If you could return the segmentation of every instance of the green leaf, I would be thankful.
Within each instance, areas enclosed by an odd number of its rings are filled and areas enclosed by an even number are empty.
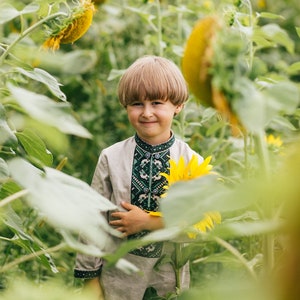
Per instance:
[[[10,206],[5,210],[4,219],[4,223],[16,234],[10,241],[26,250],[27,252],[32,253],[42,250],[42,247],[38,243],[34,241],[34,239],[23,230],[23,226],[22,221],[20,218]],[[56,274],[58,271],[50,255],[46,253],[41,255],[37,258],[42,264]]]
[[[20,11],[21,16],[23,14],[33,13],[38,11],[40,7],[40,5],[36,3],[32,2],[34,3],[29,3],[28,5],[24,7],[24,9]]]
[[[3,199],[19,191],[20,191],[20,187],[13,181],[9,181],[2,184],[0,191],[0,199]]]
[[[279,19],[283,20],[284,18],[283,16],[267,12],[260,12],[262,13],[257,13],[257,15],[259,18],[274,19]]]
[[[213,236],[220,237],[224,239],[231,238],[235,238],[247,236],[261,235],[271,233],[278,232],[282,227],[281,222],[272,220],[270,221],[264,221],[236,222],[222,223],[214,228],[209,234]]]
[[[19,46],[18,55],[27,59],[34,59],[34,55],[38,55],[37,59],[40,59],[40,67],[46,70],[52,74],[59,74],[57,73],[70,74],[74,75],[83,74],[89,72],[96,66],[98,59],[97,54],[95,50],[74,50],[66,53],[64,52],[56,52],[54,56],[52,52],[45,52],[37,54],[35,53],[24,53],[23,49]]]
[[[171,186],[168,191],[167,196],[161,200],[161,208],[167,228],[177,227],[186,228],[200,221],[206,212],[211,211],[219,211],[220,213],[232,211],[247,207],[253,203],[256,199],[252,197],[244,195],[248,189],[245,185],[242,190],[243,196],[237,196],[239,189],[233,190],[230,189],[221,184],[214,175],[207,175],[193,180],[178,182]],[[237,201],[237,197],[239,197],[240,201]]]
[[[33,241],[33,239],[23,230],[23,226],[21,218],[20,218],[10,206],[7,206],[9,207],[5,209],[5,213],[3,215],[4,223],[16,234],[22,239],[24,240],[28,240]],[[29,250],[29,248],[26,249]]]
[[[11,5],[6,3],[0,6],[0,24],[3,24],[11,20],[20,15],[20,12]]]
[[[285,47],[289,53],[294,53],[294,44],[293,40],[289,37],[286,31],[281,28],[276,24],[268,24],[262,27],[261,26],[260,31],[263,37],[267,40],[271,42]]]
[[[242,78],[235,83],[235,84],[239,94],[236,98],[232,104],[233,110],[237,114],[239,119],[244,126],[248,131],[253,132],[261,132],[265,127],[267,123],[266,112],[266,102],[262,95],[262,93],[256,89],[251,81],[244,78]]]
[[[296,31],[298,36],[300,37],[300,27],[296,27]]]
[[[38,11],[39,7],[39,5],[35,3],[30,3],[29,5],[25,6],[23,10],[20,11],[15,8],[11,5],[7,3],[4,3],[4,4],[0,6],[0,24],[3,24],[19,16],[24,14],[31,13]]]
[[[124,74],[125,70],[120,70],[112,69],[109,74],[108,78],[106,79],[109,81],[119,78]]]
[[[296,62],[289,66],[287,70],[290,75],[295,75],[300,73],[300,62]]]
[[[266,89],[263,92],[264,95],[269,101],[267,109],[275,115],[280,112],[283,113],[290,114],[294,113],[295,110],[299,104],[300,99],[299,95],[299,91],[297,85],[291,82],[279,82],[275,84],[271,85]]]
[[[0,182],[8,178],[9,174],[8,168],[7,164],[4,159],[0,158]]]
[[[23,132],[19,132],[16,134],[20,142],[24,148],[27,154],[31,157],[38,160],[42,165],[51,166],[53,161],[53,157],[51,153],[47,149],[44,143],[40,137],[31,130],[27,129],[26,128]]]
[[[16,147],[18,143],[17,139],[14,133],[10,128],[7,123],[6,118],[6,113],[3,105],[0,102],[0,145],[3,145],[11,147]]]
[[[46,96],[29,91],[25,89],[9,85],[9,89],[15,99],[31,117],[54,127],[67,134],[71,134],[82,137],[86,138],[90,138],[91,134],[83,127],[82,127],[72,115],[71,107],[69,103],[66,102],[62,103],[57,103],[52,100]]]
[[[66,97],[65,95],[60,89],[61,84],[51,75],[47,72],[41,69],[37,68],[35,68],[31,71],[23,69],[24,68],[17,67],[16,70],[20,72],[22,74],[30,78],[45,84],[53,94],[61,100],[66,101]]]
[[[26,199],[30,206],[38,210],[54,228],[72,232],[79,233],[101,249],[114,249],[113,242],[110,235],[113,234],[118,236],[121,234],[111,228],[108,224],[106,219],[101,213],[109,210],[113,210],[117,208],[114,204],[102,196],[86,183],[63,173],[57,170],[46,167],[44,172],[36,168],[21,158],[16,158],[8,162],[8,164],[12,178],[23,187],[27,189],[29,193]]]
[[[299,130],[285,117],[283,116],[278,115],[280,116],[275,116],[270,123],[269,126],[275,128],[275,130],[279,128],[287,129],[293,131]]]

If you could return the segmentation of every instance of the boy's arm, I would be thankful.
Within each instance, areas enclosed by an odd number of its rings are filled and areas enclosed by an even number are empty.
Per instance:
[[[116,212],[112,213],[112,217],[118,219],[116,220],[110,221],[110,224],[115,227],[118,231],[122,232],[126,236],[134,234],[144,230],[148,230],[151,231],[163,228],[164,226],[163,219],[162,217],[152,216],[140,208],[136,206],[126,202],[121,202],[122,206],[128,211],[122,212]]]

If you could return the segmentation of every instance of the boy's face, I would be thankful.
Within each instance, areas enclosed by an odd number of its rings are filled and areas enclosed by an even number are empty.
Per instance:
[[[170,134],[172,122],[174,115],[179,113],[183,109],[183,104],[178,105],[176,106],[169,101],[159,100],[144,100],[142,101],[137,101],[132,103],[126,107],[127,112],[129,121],[135,129],[139,137],[146,142],[152,145],[160,144],[166,142],[170,138]]]

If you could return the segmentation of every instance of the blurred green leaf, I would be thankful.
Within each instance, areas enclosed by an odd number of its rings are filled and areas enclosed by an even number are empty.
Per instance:
[[[237,191],[229,189],[218,181],[216,175],[207,175],[194,180],[178,182],[171,186],[168,191],[167,196],[161,200],[161,209],[163,213],[165,224],[167,228],[178,227],[185,228],[194,224],[195,224],[201,220],[206,212],[211,211],[217,211],[221,213],[238,210],[249,206],[256,201],[256,197],[239,197],[240,201],[236,201],[237,197]],[[246,185],[242,188],[246,191]]]
[[[245,222],[247,221],[241,222],[229,222],[231,223],[225,222],[220,224],[214,227],[213,230],[209,234],[225,239],[232,238],[236,238],[246,236],[257,236],[271,233],[278,232],[282,229],[282,225],[280,221],[257,221]]]
[[[82,234],[86,238],[91,241],[101,249],[106,249],[112,242],[110,234],[120,235],[116,232],[108,225],[105,218],[100,212],[116,209],[116,206],[98,193],[87,184],[80,180],[54,169],[45,167],[45,173],[30,164],[22,159],[17,158],[8,162],[9,168],[13,179],[30,192],[26,198],[29,204],[46,217],[46,221],[55,228]]]
[[[16,147],[18,143],[17,139],[14,132],[11,130],[7,123],[6,118],[6,114],[4,106],[0,103],[0,146],[3,145],[9,146],[12,147]]]
[[[257,13],[257,14],[259,18],[274,19],[282,19],[280,20],[284,19],[284,17],[280,15],[268,12],[260,12],[262,13]]]
[[[296,74],[295,75],[300,73],[300,62],[295,62],[297,63],[294,63],[288,67],[288,70],[287,70],[290,75]]]
[[[61,86],[61,85],[54,77],[44,70],[43,69],[35,68],[31,71],[23,69],[24,68],[17,67],[16,70],[30,78],[45,84],[53,94],[61,100],[66,101],[66,97],[64,93],[60,90],[59,86]]]
[[[38,11],[39,7],[39,5],[35,3],[31,3],[24,7],[24,9],[20,11],[18,10],[13,6],[7,3],[5,3],[0,6],[0,24],[3,24],[13,19],[18,16],[20,16],[24,14],[32,13]]]
[[[15,99],[25,110],[32,118],[55,127],[61,131],[65,133],[83,137],[86,138],[90,138],[91,136],[89,132],[77,122],[77,120],[72,116],[71,105],[65,102],[63,103],[57,103],[52,100],[46,96],[29,91],[25,89],[9,85],[9,88],[12,94]]]
[[[1,181],[7,179],[7,178],[9,174],[8,167],[6,161],[4,159],[0,158],[0,184],[1,182]]]
[[[286,50],[290,53],[294,53],[294,42],[289,36],[287,32],[278,25],[276,24],[267,24],[257,29],[256,29],[254,34],[253,39],[257,44],[260,48],[260,46],[266,47],[267,46],[276,46],[277,44],[282,46],[286,48]],[[266,44],[264,46],[261,40],[265,40]]]
[[[267,113],[270,114],[270,119],[278,113],[293,114],[295,110],[299,104],[300,99],[299,94],[299,90],[296,84],[287,81],[283,81],[275,84],[269,85],[263,92],[264,97],[267,101]]]

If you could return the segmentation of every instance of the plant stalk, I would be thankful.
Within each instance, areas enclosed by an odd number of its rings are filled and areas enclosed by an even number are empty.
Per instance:
[[[10,52],[13,47],[21,40],[40,26],[44,23],[50,20],[59,16],[68,16],[67,14],[62,12],[59,12],[52,15],[48,16],[41,20],[36,23],[22,32],[6,49],[2,54],[0,57],[0,65],[3,64],[4,61],[7,56]]]
[[[157,25],[158,43],[158,50],[159,56],[163,56],[162,36],[162,18],[160,5],[160,1],[158,0],[156,0],[157,16]]]
[[[261,166],[262,174],[266,185],[269,185],[270,181],[270,164],[268,152],[264,134],[264,132],[261,132],[254,135],[255,142],[259,157]],[[264,266],[264,270],[267,276],[270,275],[274,265],[274,234],[266,234],[263,238],[263,248]],[[265,200],[262,204],[262,210],[264,219],[271,219],[273,216],[273,208],[272,204]]]
[[[219,244],[226,249],[238,259],[246,269],[253,279],[257,280],[257,276],[253,269],[248,265],[247,260],[243,257],[239,251],[227,242],[221,238],[215,237],[215,241]]]
[[[66,247],[66,243],[62,243],[52,247],[45,250],[44,249],[21,257],[7,264],[0,268],[0,273],[4,273],[5,272],[11,268],[19,264],[37,257],[42,255],[52,253],[62,249]]]
[[[3,207],[13,201],[19,199],[19,198],[24,196],[28,194],[29,192],[29,191],[25,189],[26,190],[22,190],[11,195],[7,197],[0,201],[0,208]]]
[[[175,260],[174,265],[175,263],[174,269],[175,273],[176,285],[176,294],[179,295],[181,290],[181,269],[180,265],[181,259],[181,252],[182,244],[180,243],[175,243]]]

